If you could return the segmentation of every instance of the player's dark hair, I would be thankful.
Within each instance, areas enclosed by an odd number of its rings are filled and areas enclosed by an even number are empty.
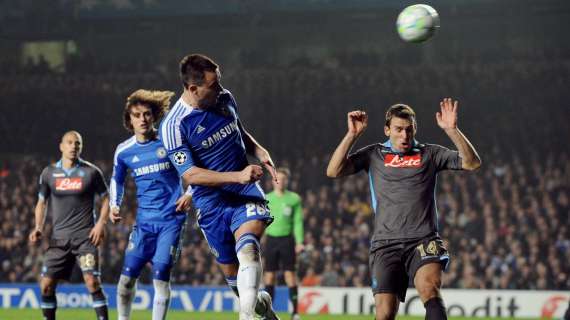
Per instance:
[[[394,104],[387,110],[386,115],[385,126],[389,127],[391,122],[392,118],[396,117],[399,118],[406,119],[412,122],[415,129],[416,125],[416,115],[414,111],[410,106],[403,104]]]
[[[277,173],[282,173],[289,178],[291,175],[290,170],[286,167],[278,167],[276,170]]]
[[[166,114],[169,109],[171,97],[176,93],[169,91],[154,91],[139,89],[132,93],[127,99],[123,114],[123,125],[130,133],[135,132],[130,119],[130,113],[133,106],[142,105],[150,107],[155,122],[157,122]]]
[[[200,86],[204,83],[205,79],[205,72],[216,72],[219,70],[219,66],[210,58],[204,55],[200,54],[193,54],[185,56],[181,61],[180,64],[180,77],[184,88],[188,88],[188,86],[192,84]]]

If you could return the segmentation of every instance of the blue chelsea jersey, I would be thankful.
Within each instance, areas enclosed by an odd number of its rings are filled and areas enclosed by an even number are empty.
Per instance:
[[[242,129],[237,112],[237,105],[235,99],[229,91],[224,89],[218,98],[217,104],[209,109],[203,110],[189,106],[180,98],[161,123],[160,130],[164,145],[173,164],[180,177],[194,166],[218,172],[242,171],[248,164],[242,133]],[[265,195],[258,182],[247,184],[229,184],[219,187],[211,187],[196,185],[192,185],[193,199],[198,208],[205,209],[218,205],[224,199],[235,197],[241,197],[265,200]]]
[[[169,161],[167,153],[159,138],[143,143],[138,142],[134,136],[118,145],[115,154],[113,172],[110,187],[110,206],[120,207],[124,191],[124,182],[129,169],[136,185],[138,207],[136,222],[144,222],[165,223],[184,220],[186,215],[184,212],[175,212],[176,201],[182,194],[180,180],[174,167]]]

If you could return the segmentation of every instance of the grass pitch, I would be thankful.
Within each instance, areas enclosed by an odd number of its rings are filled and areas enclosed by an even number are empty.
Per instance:
[[[226,312],[222,313],[214,312],[193,312],[173,311],[168,312],[167,320],[234,320],[238,319],[237,313]],[[42,320],[41,309],[0,309],[0,320]],[[95,320],[95,312],[91,309],[71,309],[63,308],[57,310],[57,320]],[[373,316],[369,315],[365,316],[347,315],[302,315],[302,320],[372,320]],[[131,320],[146,320],[151,319],[151,311],[147,310],[135,310],[132,314]],[[397,319],[402,320],[420,320],[425,318],[423,317],[398,316]],[[449,320],[455,320],[482,319],[484,318],[457,317],[450,317]],[[290,320],[289,314],[283,313],[278,314],[282,320]],[[116,309],[110,310],[110,319],[117,319]]]

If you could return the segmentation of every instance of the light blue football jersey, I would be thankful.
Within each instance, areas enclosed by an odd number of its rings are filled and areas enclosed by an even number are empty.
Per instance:
[[[124,181],[129,170],[136,184],[137,200],[138,204],[136,222],[155,223],[183,223],[187,214],[183,212],[175,212],[176,201],[182,194],[180,180],[175,168],[169,160],[167,152],[159,138],[143,143],[138,142],[134,136],[118,145],[115,153],[112,179],[110,185],[110,206],[120,207],[124,192]]]

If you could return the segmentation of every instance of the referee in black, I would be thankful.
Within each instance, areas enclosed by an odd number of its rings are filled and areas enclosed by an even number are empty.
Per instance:
[[[300,320],[297,309],[298,291],[295,269],[296,259],[296,255],[304,249],[303,242],[304,240],[303,235],[304,231],[303,226],[303,215],[301,198],[297,193],[287,190],[288,182],[290,175],[290,171],[286,168],[277,168],[277,183],[273,181],[273,191],[267,195],[270,209],[274,219],[273,223],[266,229],[266,241],[264,249],[265,265],[264,279],[265,289],[273,298],[276,279],[275,272],[279,270],[283,270],[286,284],[289,289],[289,294],[290,300],[293,306],[292,320]]]

